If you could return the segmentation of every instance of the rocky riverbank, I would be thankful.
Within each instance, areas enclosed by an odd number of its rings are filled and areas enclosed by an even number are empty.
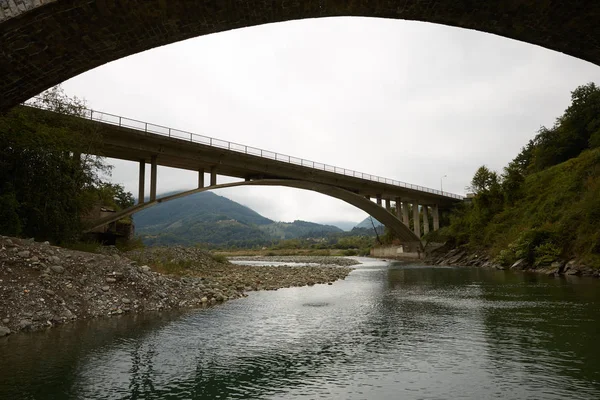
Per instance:
[[[154,248],[122,254],[115,249],[102,254],[81,252],[16,238],[0,237],[0,337],[15,332],[30,331],[51,327],[76,320],[129,313],[191,307],[201,307],[245,296],[244,292],[255,290],[272,290],[285,287],[329,283],[347,276],[350,268],[323,266],[288,268],[235,265],[199,249],[173,248]]]
[[[449,251],[442,250],[434,252],[428,257],[427,262],[433,265],[464,266],[471,266],[488,268],[492,268],[500,270],[517,270],[541,273],[551,276],[570,275],[579,276],[600,277],[600,270],[592,268],[581,263],[574,259],[567,261],[556,261],[549,265],[543,266],[535,266],[528,263],[526,259],[521,259],[509,266],[504,266],[500,264],[487,254],[478,252],[470,252],[464,249],[456,248]]]
[[[236,256],[227,258],[231,260],[242,261],[273,262],[286,263],[314,264],[325,265],[350,266],[361,264],[357,261],[349,258],[325,256]]]

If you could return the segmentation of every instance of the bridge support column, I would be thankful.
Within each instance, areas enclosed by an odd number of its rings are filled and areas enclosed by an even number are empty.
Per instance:
[[[410,228],[409,208],[409,202],[403,202],[402,205],[402,221],[406,226]]]
[[[389,211],[391,211],[391,200],[388,198],[386,198],[385,201],[386,209]]]
[[[217,185],[217,174],[216,172],[217,168],[216,166],[212,166],[210,170],[210,186],[214,186]]]
[[[420,221],[419,206],[417,202],[413,202],[413,231],[418,238],[422,237],[421,236]]]
[[[428,234],[429,232],[429,224],[428,207],[427,205],[423,205],[422,207],[423,219],[423,234]]]
[[[382,204],[382,196],[381,194],[377,194],[376,197],[377,205],[381,206]]]
[[[145,167],[146,165],[145,160],[140,160],[139,163],[139,179],[138,200],[138,204],[141,204],[145,202]]]
[[[396,197],[395,199],[396,215],[399,220],[402,220],[402,212],[401,201],[400,197]]]
[[[439,230],[440,226],[439,215],[439,208],[437,204],[432,206],[433,226],[433,230],[435,231]]]
[[[156,199],[157,181],[157,157],[158,156],[154,155],[151,158],[151,171],[150,192],[150,201],[155,201]]]
[[[202,168],[198,170],[198,188],[203,188],[205,185],[204,176],[204,172],[205,172],[203,168]]]

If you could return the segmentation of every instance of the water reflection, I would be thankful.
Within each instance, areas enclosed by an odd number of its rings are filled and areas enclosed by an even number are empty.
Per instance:
[[[404,398],[408,399],[483,398],[587,399],[600,397],[598,351],[595,346],[600,299],[597,282],[554,280],[543,276],[477,269],[410,266],[373,261],[355,270],[348,279],[334,284],[263,292],[210,309],[186,313],[111,319],[69,326],[36,335],[14,336],[0,343],[0,398],[20,399],[95,398],[109,399],[270,398]]]

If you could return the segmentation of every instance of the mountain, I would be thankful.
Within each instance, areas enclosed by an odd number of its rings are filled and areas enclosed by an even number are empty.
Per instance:
[[[331,225],[332,225],[341,229],[344,231],[350,231],[356,226],[356,222],[348,221],[328,221],[324,224]]]
[[[303,221],[295,221],[290,223],[280,222],[275,222],[236,202],[210,192],[202,192],[148,208],[134,215],[134,220],[137,233],[147,245],[171,245],[175,244],[192,245],[199,243],[218,245],[248,247],[267,244],[284,239],[316,237],[323,237],[329,234],[343,232],[339,228],[329,225],[324,225]]]
[[[377,228],[384,225],[379,222],[379,221],[371,217],[368,217],[354,227],[357,228],[363,228],[372,229],[374,224],[376,228]]]

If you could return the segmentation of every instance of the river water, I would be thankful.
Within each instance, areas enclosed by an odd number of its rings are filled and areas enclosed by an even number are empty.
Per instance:
[[[552,279],[545,276],[479,269],[411,266],[374,260],[365,260],[346,280],[327,285],[252,293],[247,297],[204,310],[112,318],[74,324],[39,333],[15,335],[0,340],[0,399],[223,399],[227,398],[294,399],[600,399],[600,282],[584,279]]]

